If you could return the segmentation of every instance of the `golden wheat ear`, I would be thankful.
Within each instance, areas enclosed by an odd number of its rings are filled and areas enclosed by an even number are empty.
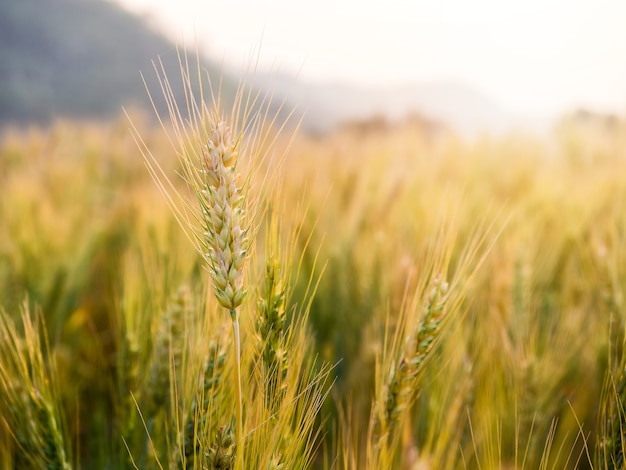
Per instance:
[[[168,109],[169,121],[168,125],[159,117],[161,123],[167,132],[182,169],[182,175],[192,195],[191,199],[184,195],[164,172],[139,135],[134,133],[152,177],[163,192],[178,221],[187,235],[205,259],[215,297],[220,305],[228,310],[232,321],[235,359],[234,383],[237,419],[235,432],[239,457],[243,456],[243,405],[242,401],[240,335],[238,309],[245,297],[244,274],[250,251],[250,230],[246,213],[247,199],[242,185],[250,179],[249,175],[241,176],[238,172],[241,144],[246,136],[237,126],[245,127],[250,119],[250,96],[241,91],[237,95],[229,121],[222,111],[219,95],[215,95],[211,87],[211,102],[206,102],[202,86],[204,80],[198,57],[197,68],[198,83],[194,83],[186,56],[180,56],[181,75],[186,99],[186,110],[179,108],[171,84],[162,66],[157,72]]]
[[[207,143],[202,150],[202,164],[203,186],[197,194],[201,208],[204,232],[205,254],[209,264],[215,295],[220,305],[229,310],[231,316],[236,316],[236,310],[242,303],[246,293],[244,289],[244,270],[248,257],[248,228],[246,224],[244,196],[237,181],[236,166],[238,154],[237,143],[232,137],[230,127],[223,121],[212,120],[212,127]]]

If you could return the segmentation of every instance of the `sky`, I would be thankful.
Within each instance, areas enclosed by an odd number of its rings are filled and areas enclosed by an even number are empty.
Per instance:
[[[556,115],[578,107],[586,107],[605,112],[626,113],[626,0],[388,0],[384,1],[330,0],[301,1],[295,0],[115,0],[134,12],[149,17],[150,21],[178,43],[197,44],[213,58],[229,68],[245,70],[258,59],[258,68],[283,72],[305,81],[339,81],[364,86],[395,86],[414,82],[437,81],[458,82],[475,88],[506,110],[522,117],[544,117]]]

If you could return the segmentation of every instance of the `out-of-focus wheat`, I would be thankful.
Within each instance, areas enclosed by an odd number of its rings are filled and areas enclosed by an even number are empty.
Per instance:
[[[14,451],[15,468],[29,467],[56,470],[71,470],[71,465],[67,457],[65,436],[62,427],[62,418],[57,396],[54,368],[48,356],[50,351],[46,340],[42,341],[42,328],[39,319],[33,321],[26,302],[20,318],[24,327],[23,336],[19,334],[15,325],[4,311],[0,311],[0,416],[4,416],[9,432],[13,438],[12,447]]]
[[[445,308],[448,292],[448,283],[444,280],[436,279],[426,302],[423,318],[419,322],[416,328],[407,339],[402,356],[392,365],[385,391],[383,412],[380,422],[380,434],[379,441],[380,445],[386,445],[383,441],[388,439],[390,433],[394,431],[403,415],[413,402],[419,390],[418,377],[425,361],[431,351],[433,345],[439,335],[441,323],[445,312]]]

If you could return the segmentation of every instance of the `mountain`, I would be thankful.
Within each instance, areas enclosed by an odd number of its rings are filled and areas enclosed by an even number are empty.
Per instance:
[[[177,104],[185,102],[176,46],[157,30],[151,28],[145,19],[130,13],[110,0],[0,0],[0,124],[30,122],[46,123],[58,116],[105,119],[119,115],[123,107],[151,107],[140,72],[144,75],[161,111],[167,111],[151,61],[161,59],[175,90]],[[391,88],[369,88],[339,83],[314,83],[287,76],[257,72],[254,81],[255,88],[273,94],[274,110],[278,110],[277,104],[284,103],[281,112],[285,114],[296,107],[296,119],[302,115],[302,127],[306,132],[325,133],[348,121],[366,120],[378,115],[393,121],[411,115],[420,115],[465,133],[474,133],[484,130],[495,132],[511,129],[515,120],[483,94],[466,86],[452,82],[413,83]],[[239,81],[203,58],[202,65],[212,77],[222,77],[221,88],[223,102],[232,102]]]
[[[103,0],[0,0],[0,124],[27,122],[45,123],[58,116],[98,118],[109,118],[120,114],[122,107],[149,107],[150,103],[139,71],[144,73],[149,88],[158,99],[161,94],[152,63],[160,57],[177,93],[179,103],[184,101],[179,70],[178,52],[175,46],[159,32],[150,28],[144,20],[127,12],[116,4]],[[226,77],[223,82],[223,92],[233,95],[237,84]],[[203,60],[203,65],[211,74],[220,74],[220,69]],[[163,109],[164,103],[160,99],[157,105]]]
[[[392,121],[403,119],[416,113],[449,126],[463,133],[472,134],[483,131],[499,133],[510,129],[518,125],[518,120],[493,102],[486,96],[470,87],[454,82],[443,82],[409,83],[402,86],[390,87],[360,87],[343,83],[309,83],[283,75],[275,74],[256,77],[256,82],[266,88],[274,90],[275,95],[283,98],[288,106],[295,106],[299,109],[305,109],[302,125],[305,130],[320,133],[325,133],[344,122],[381,116]]]

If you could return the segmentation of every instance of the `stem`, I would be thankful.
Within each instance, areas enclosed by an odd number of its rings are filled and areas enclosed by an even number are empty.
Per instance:
[[[230,312],[232,320],[233,328],[235,339],[235,367],[236,419],[237,423],[236,426],[236,461],[242,464],[240,465],[236,465],[236,468],[243,468],[243,412],[242,399],[241,376],[240,351],[240,339],[239,324],[236,310],[232,309]]]

